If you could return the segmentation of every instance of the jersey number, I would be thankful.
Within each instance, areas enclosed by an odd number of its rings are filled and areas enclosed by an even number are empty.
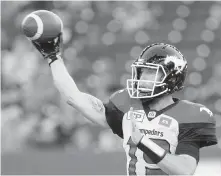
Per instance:
[[[137,161],[138,161],[136,156],[135,154],[137,150],[137,147],[132,140],[131,136],[126,144],[129,145],[130,149],[129,147],[129,155],[131,158],[130,162],[129,163],[129,167],[128,169],[129,175],[136,175],[136,165]],[[164,140],[156,139],[152,139],[155,143],[159,145],[167,151],[169,152],[170,146],[168,142]],[[150,164],[154,164],[150,158],[144,153],[143,152],[143,157],[146,163]],[[148,168],[146,166],[145,169],[147,173]]]

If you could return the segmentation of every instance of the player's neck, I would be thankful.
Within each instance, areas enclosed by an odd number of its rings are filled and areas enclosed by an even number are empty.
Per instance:
[[[160,110],[161,110],[170,105],[174,103],[174,101],[171,95],[167,95],[159,98],[156,98],[150,105],[149,103],[149,108],[155,110],[159,111]]]

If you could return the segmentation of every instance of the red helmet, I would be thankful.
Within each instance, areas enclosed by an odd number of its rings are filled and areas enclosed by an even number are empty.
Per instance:
[[[132,78],[127,80],[127,89],[131,98],[150,98],[157,97],[161,95],[170,94],[174,92],[182,89],[185,79],[187,71],[187,61],[179,50],[175,47],[171,45],[162,43],[156,43],[146,47],[132,65]],[[155,70],[155,80],[140,80],[140,77],[142,72],[142,68],[147,68]],[[150,88],[146,88],[140,87],[141,82],[152,83],[153,86]],[[160,80],[156,80],[158,76],[160,70],[162,75]]]

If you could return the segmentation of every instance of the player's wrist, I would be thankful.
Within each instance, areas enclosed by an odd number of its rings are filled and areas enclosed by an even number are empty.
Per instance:
[[[165,156],[167,153],[166,151],[150,139],[146,137],[143,137],[138,144],[137,147],[143,151],[143,152],[148,154],[148,155],[155,164],[159,163]]]
[[[46,58],[49,65],[50,67],[51,65],[51,64],[58,60],[60,60],[61,62],[62,58],[59,54],[56,55],[52,55]]]

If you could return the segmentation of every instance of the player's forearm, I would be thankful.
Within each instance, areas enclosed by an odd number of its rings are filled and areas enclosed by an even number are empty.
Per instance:
[[[178,175],[193,175],[196,167],[190,163],[189,164],[189,160],[183,156],[175,155],[167,153],[163,159],[157,164],[163,171],[170,175],[170,174],[173,175],[173,174]]]
[[[155,143],[150,139],[146,137],[144,137],[138,145],[138,146],[144,153],[148,153],[146,154],[151,157],[151,158],[162,170],[168,174],[174,175],[190,175],[194,173],[196,166],[191,162],[189,162],[190,160],[184,156],[174,155],[167,153],[165,150]]]
[[[64,95],[67,100],[72,99],[77,99],[79,95],[80,92],[77,86],[72,78],[69,74],[64,64],[62,59],[57,59],[59,60],[54,61],[50,66],[52,73],[53,78],[55,86],[56,86],[60,93]]]
[[[104,127],[108,127],[106,120],[105,111],[104,105],[103,105],[102,101],[91,95],[81,92],[77,87],[77,86],[74,81],[69,74],[62,60],[58,59],[59,60],[56,60],[50,65],[53,77],[54,83],[59,91],[65,98],[67,103],[78,110],[80,112],[88,119],[95,123]]]

